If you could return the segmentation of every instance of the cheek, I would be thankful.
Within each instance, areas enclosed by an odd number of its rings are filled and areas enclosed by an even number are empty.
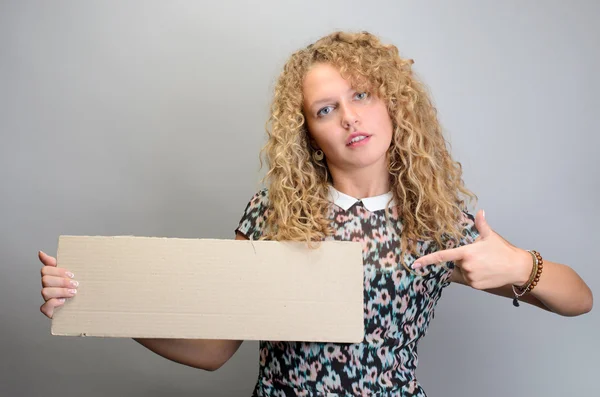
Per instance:
[[[331,147],[335,147],[335,141],[334,137],[335,135],[332,131],[332,126],[325,122],[319,123],[307,123],[309,133],[309,137],[313,139],[321,149],[325,150]]]
[[[323,135],[320,129],[315,127],[315,126],[308,123],[307,125],[307,129],[309,140],[310,141],[314,141],[320,148],[324,144],[323,139]]]
[[[377,115],[379,122],[379,127],[384,135],[391,140],[393,131],[393,124],[390,116],[385,105],[382,105],[379,110]]]

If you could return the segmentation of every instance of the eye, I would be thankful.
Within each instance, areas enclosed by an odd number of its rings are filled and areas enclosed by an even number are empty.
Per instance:
[[[330,111],[334,110],[332,108],[332,106],[328,106],[321,109],[317,112],[317,116],[320,117],[322,117],[332,112]]]
[[[362,92],[360,93],[356,93],[355,96],[356,99],[361,100],[366,99],[364,98],[368,97],[368,93],[366,92]]]

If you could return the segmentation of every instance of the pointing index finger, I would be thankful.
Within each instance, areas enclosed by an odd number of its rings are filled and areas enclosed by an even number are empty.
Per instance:
[[[413,269],[417,269],[425,266],[437,263],[445,262],[456,261],[463,259],[465,246],[461,247],[439,251],[423,256],[415,261],[415,262],[412,266]]]

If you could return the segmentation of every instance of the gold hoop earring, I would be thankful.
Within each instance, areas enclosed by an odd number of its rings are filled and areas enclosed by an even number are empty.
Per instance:
[[[320,149],[313,151],[313,159],[317,162],[319,162],[323,160],[324,156],[324,154],[322,150]]]

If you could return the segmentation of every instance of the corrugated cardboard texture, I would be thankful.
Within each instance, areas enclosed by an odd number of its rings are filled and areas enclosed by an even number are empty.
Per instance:
[[[77,294],[56,311],[52,321],[52,335],[256,340],[309,341],[353,343],[362,341],[364,335],[363,318],[363,267],[360,243],[332,241],[322,243],[319,249],[310,249],[305,244],[288,242],[142,237],[60,236],[57,256],[58,266],[72,271],[80,283]]]

